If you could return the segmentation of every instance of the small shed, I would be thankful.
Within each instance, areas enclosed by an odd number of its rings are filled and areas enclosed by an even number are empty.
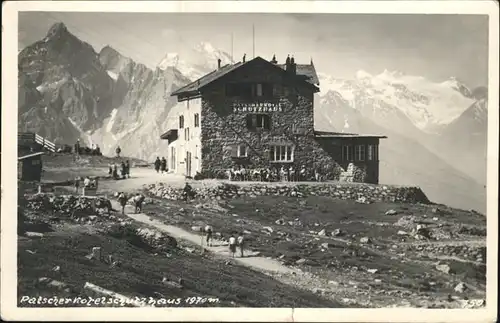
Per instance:
[[[29,181],[40,181],[42,173],[42,156],[45,152],[37,152],[28,154],[18,157],[18,180]]]

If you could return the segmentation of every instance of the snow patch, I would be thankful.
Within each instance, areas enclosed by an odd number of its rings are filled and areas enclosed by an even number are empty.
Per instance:
[[[110,77],[116,81],[118,78],[118,74],[114,72],[107,70],[107,73]]]
[[[106,127],[106,130],[108,133],[111,132],[113,125],[118,111],[116,108],[112,110],[110,118]]]

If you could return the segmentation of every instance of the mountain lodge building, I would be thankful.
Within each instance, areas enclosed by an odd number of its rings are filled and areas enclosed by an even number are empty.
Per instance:
[[[285,64],[278,64],[274,56],[271,62],[257,56],[256,58],[220,67],[220,60],[218,69],[175,91],[171,95],[184,104],[178,116],[178,125],[160,136],[168,141],[168,166],[170,171],[192,177],[199,173],[206,178],[217,178],[236,165],[243,165],[247,170],[285,166],[297,169],[304,167],[310,172],[316,170],[326,175],[327,179],[355,182],[379,183],[379,167],[378,152],[379,140],[385,136],[314,131],[314,94],[319,92],[319,81],[313,64],[295,64],[294,59],[288,57]]]

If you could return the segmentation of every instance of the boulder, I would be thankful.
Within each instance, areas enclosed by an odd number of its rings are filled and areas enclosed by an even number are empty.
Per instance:
[[[447,274],[449,274],[451,269],[449,265],[445,264],[440,264],[436,266],[436,268],[437,270]]]
[[[302,259],[297,260],[295,263],[299,265],[301,264],[305,264],[307,260],[302,258]]]
[[[331,236],[335,236],[333,237],[340,236],[341,236],[345,233],[339,229],[334,229],[331,234]]]
[[[372,242],[370,238],[368,237],[363,237],[360,239],[360,243],[367,244]]]
[[[268,232],[273,233],[274,231],[271,227],[267,226],[263,227],[264,230]]]
[[[465,283],[461,282],[455,286],[454,290],[459,293],[463,293],[468,289]]]
[[[398,213],[398,212],[392,209],[391,209],[387,211],[386,210],[385,215],[397,215]]]
[[[196,232],[200,232],[202,231],[202,227],[200,226],[193,226],[192,225],[191,230]]]

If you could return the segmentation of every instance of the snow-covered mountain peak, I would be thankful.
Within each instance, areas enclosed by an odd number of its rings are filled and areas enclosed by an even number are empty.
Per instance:
[[[360,70],[356,72],[356,79],[360,80],[367,79],[371,79],[373,76],[369,73],[363,70]]]
[[[229,54],[221,50],[217,49],[211,44],[207,42],[201,42],[191,48],[179,48],[178,51],[167,53],[158,65],[158,68],[164,70],[170,66],[176,68],[190,79],[195,80],[206,74],[211,72],[215,69],[217,69],[218,59],[221,59],[222,66],[231,62],[231,58]]]
[[[337,93],[354,108],[369,114],[372,118],[385,117],[389,114],[396,115],[401,113],[418,128],[424,131],[434,131],[435,127],[448,124],[461,115],[474,101],[470,96],[470,90],[456,79],[451,79],[445,82],[437,83],[420,76],[408,75],[399,71],[390,71],[386,69],[381,73],[373,75],[363,70],[357,72],[352,80],[336,79],[323,73],[318,73],[321,86],[321,101],[325,103],[340,102],[332,93]]]
[[[195,50],[196,49],[203,52],[209,53],[213,53],[217,51],[213,45],[211,43],[205,42],[201,41],[203,42],[201,42],[195,46]]]

